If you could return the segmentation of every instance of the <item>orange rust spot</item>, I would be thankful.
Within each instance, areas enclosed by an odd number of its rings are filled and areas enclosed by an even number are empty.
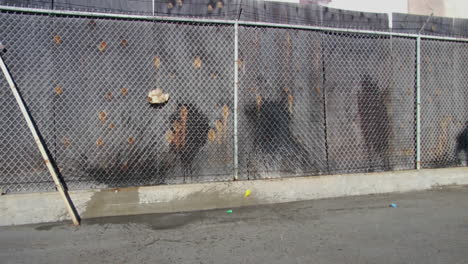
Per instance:
[[[316,91],[319,95],[321,93],[321,89],[318,85],[316,88]]]
[[[185,123],[187,121],[188,113],[188,108],[185,106],[183,106],[180,111],[180,115],[181,121]]]
[[[401,152],[403,152],[404,156],[410,156],[414,155],[414,150],[412,149],[405,149]]]
[[[226,124],[227,122],[227,121],[230,111],[229,112],[229,107],[226,105],[224,105],[223,108],[223,115],[225,122]]]
[[[226,135],[225,136],[225,131],[226,125],[221,120],[217,120],[215,125],[216,127],[218,137],[218,144],[221,144],[223,140],[224,140]]]
[[[222,6],[224,6],[222,1],[218,1],[217,4],[217,8],[219,8],[220,9],[224,7]]]
[[[107,118],[107,116],[105,112],[101,111],[98,116],[102,123],[105,123]]]
[[[216,79],[218,75],[216,74],[218,73],[212,73],[211,76],[212,79]]]
[[[110,130],[111,129],[115,128],[115,124],[113,123],[112,122],[109,126]]]
[[[128,41],[125,39],[121,40],[121,43],[120,43],[122,47],[126,47],[128,45]]]
[[[213,6],[212,5],[208,5],[207,7],[207,11],[210,12],[214,11],[213,10]]]
[[[161,65],[161,61],[160,57],[156,56],[154,58],[154,65],[156,69],[160,69],[159,68]]]
[[[125,171],[129,169],[129,167],[128,162],[127,164],[126,162],[122,164],[122,169]]]
[[[122,95],[127,95],[128,93],[128,89],[126,88],[122,88],[121,91]]]
[[[107,43],[104,41],[103,41],[99,44],[98,49],[102,52],[104,52],[105,51],[107,47]]]
[[[69,139],[65,137],[62,139],[62,142],[65,147],[67,147],[71,144]]]
[[[167,2],[167,7],[168,9],[172,9],[173,7],[173,5],[170,1],[168,4]]]
[[[176,121],[174,125],[175,135],[174,139],[172,143],[176,146],[176,149],[181,149],[185,146],[186,132],[186,127],[185,122],[178,122]]]
[[[134,144],[135,143],[135,139],[133,137],[129,137],[128,139],[128,143],[130,144]]]
[[[166,133],[166,140],[168,143],[172,143],[174,140],[175,136],[173,132],[171,131],[173,130],[168,130]]]
[[[54,38],[54,42],[57,44],[61,44],[62,42],[62,40],[60,36],[59,35],[55,35]]]
[[[105,98],[109,101],[111,101],[113,97],[112,92],[108,92],[108,94],[107,92]]]
[[[261,95],[257,95],[256,97],[257,111],[260,111],[262,103],[262,97]]]
[[[289,94],[290,92],[289,88],[286,87],[284,88],[283,89],[284,92]]]
[[[220,132],[224,131],[223,130],[223,122],[220,120],[216,120],[215,126],[217,131]]]
[[[187,127],[186,125],[188,117],[188,108],[184,105],[180,110],[180,120],[177,120],[172,123],[172,127],[166,134],[166,140],[176,148],[176,150],[180,150],[181,149],[185,146],[187,133]]]
[[[238,65],[238,69],[241,70],[244,64],[243,60],[242,59],[238,59],[237,61]]]
[[[208,138],[210,142],[211,142],[215,141],[216,137],[216,132],[212,129],[210,129],[208,133]]]
[[[176,75],[173,71],[171,74],[170,72],[170,78],[173,79],[177,76]]]
[[[63,90],[61,86],[56,86],[58,87],[54,87],[56,88],[54,89],[56,94],[59,95],[63,94]]]
[[[97,147],[98,146],[102,146],[104,143],[103,139],[99,138],[96,142]]]
[[[193,66],[195,69],[199,69],[201,67],[202,63],[202,61],[200,57],[198,56],[197,55],[194,59]]]
[[[293,101],[294,99],[292,95],[290,94],[289,93],[288,98],[289,112],[292,113],[293,111]]]

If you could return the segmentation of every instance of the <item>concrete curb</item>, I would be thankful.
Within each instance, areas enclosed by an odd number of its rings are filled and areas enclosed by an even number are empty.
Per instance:
[[[468,185],[468,168],[449,168],[447,169],[434,169],[358,174],[317,176],[280,179],[192,184],[126,188],[99,190],[77,191],[70,192],[71,197],[80,214],[83,219],[107,216],[178,212],[277,203],[345,196],[424,190],[438,186],[451,185]],[[0,226],[51,222],[65,220],[69,218],[67,211],[59,193],[45,193],[15,194],[0,196]],[[242,197],[246,189],[252,190],[251,196],[247,198]]]

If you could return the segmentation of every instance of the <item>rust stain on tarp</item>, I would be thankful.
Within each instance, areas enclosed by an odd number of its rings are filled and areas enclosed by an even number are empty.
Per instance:
[[[186,138],[187,134],[187,126],[188,110],[187,106],[183,106],[180,110],[179,116],[179,120],[175,120],[172,124],[172,128],[166,133],[166,140],[171,144],[178,150],[181,150],[185,145]]]
[[[113,97],[113,96],[112,92],[108,92],[108,94],[107,92],[105,96],[106,100],[111,101]]]
[[[62,142],[66,149],[71,143],[70,142],[70,139],[66,137],[65,136],[62,140]]]
[[[96,141],[96,145],[98,146],[102,146],[104,143],[103,139],[101,138],[100,138]]]
[[[210,129],[208,133],[208,138],[210,142],[211,142],[215,141],[216,137],[216,133],[214,129]]]
[[[193,63],[193,67],[196,69],[197,69],[201,68],[202,64],[202,61],[200,57],[198,56],[197,55],[194,59]]]
[[[166,133],[166,139],[170,146],[170,153],[175,154],[172,163],[180,161],[182,166],[184,177],[192,175],[192,165],[193,161],[201,149],[206,143],[208,141],[207,134],[210,129],[208,117],[193,103],[179,103],[176,111],[170,118],[171,126]]]
[[[103,123],[105,123],[107,119],[107,114],[103,111],[101,111],[98,116],[99,120]]]
[[[58,95],[62,95],[63,94],[63,90],[62,86],[56,86],[55,89],[54,88],[56,94]]]
[[[154,65],[156,69],[159,69],[161,65],[161,60],[159,56],[155,56],[154,59]]]
[[[128,45],[128,41],[125,39],[124,38],[121,42],[121,45],[122,47],[126,47]]]
[[[107,48],[108,45],[107,44],[105,41],[104,41],[100,42],[100,43],[98,47],[99,51],[104,52]]]
[[[61,44],[62,43],[62,39],[61,36],[57,35],[55,35],[54,38],[54,42],[57,44]]]
[[[128,89],[126,88],[122,88],[121,91],[122,95],[124,95],[124,96],[128,94]]]
[[[256,97],[256,101],[257,111],[260,111],[261,109],[262,101],[262,97],[261,95],[257,95]]]
[[[221,144],[226,141],[227,135],[227,131],[228,119],[230,114],[230,110],[228,106],[224,105],[222,109],[222,114],[223,118],[224,119],[220,120],[219,119],[215,121],[215,128],[213,129],[209,129],[208,134],[208,139],[210,142],[214,142],[217,138],[217,144]]]

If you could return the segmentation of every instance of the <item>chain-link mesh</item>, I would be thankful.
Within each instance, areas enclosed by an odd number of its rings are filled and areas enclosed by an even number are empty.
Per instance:
[[[234,26],[208,23],[161,22],[78,17],[32,15],[1,12],[0,25],[3,29],[0,40],[7,50],[2,56],[9,68],[52,158],[68,188],[79,189],[229,180],[233,179],[234,149]],[[286,28],[239,26],[238,156],[240,179],[411,169],[415,167],[415,117],[416,39],[357,33],[342,33]],[[464,43],[423,39],[421,49],[421,91],[422,97],[421,142],[423,168],[466,164],[468,149],[465,79],[467,47]],[[0,127],[1,139],[0,187],[8,192],[53,190],[53,185],[32,137],[4,78],[0,78]],[[166,104],[152,105],[147,102],[148,93],[158,87],[171,98]]]
[[[162,23],[84,18],[31,16],[1,13],[0,26],[8,29],[1,40],[7,47],[7,51],[3,56],[26,101],[65,182],[70,189],[84,188],[133,186],[232,179],[232,161],[234,41],[233,27],[213,24]],[[1,98],[9,101],[3,104],[2,134],[11,134],[4,141],[6,151],[1,184],[9,191],[21,191],[16,174],[21,173],[26,181],[38,179],[35,170],[41,166],[41,181],[48,181],[49,177],[43,167],[40,158],[32,164],[30,156],[39,152],[34,145],[25,143],[32,140],[28,130],[24,129],[23,121],[6,83],[2,81],[2,93],[10,96]],[[161,89],[170,96],[169,102],[163,105],[150,105],[147,101],[148,92],[157,88]],[[40,190],[36,184],[32,189]]]
[[[54,141],[53,112],[51,108],[51,98],[48,94],[47,90],[51,83],[50,71],[51,67],[50,40],[50,19],[46,16],[33,16],[21,14],[12,14],[0,13],[0,25],[2,29],[0,42],[7,46],[7,52],[1,56],[9,68],[18,87],[25,88],[20,90],[24,100],[51,152],[54,152]],[[54,185],[35,143],[11,91],[2,73],[0,80],[0,147],[1,151],[0,158],[0,187],[7,191],[52,190]]]
[[[240,27],[239,34],[239,78],[240,82],[239,95],[239,167],[241,175],[250,179],[262,177],[279,177],[288,175],[318,174],[326,171],[326,152],[322,71],[321,38],[321,33],[311,31],[249,27]]]
[[[468,83],[468,47],[466,43],[431,40],[422,40],[421,48],[421,151],[422,167],[427,168],[467,165],[468,153]]]
[[[360,34],[326,34],[323,41],[324,62],[323,66],[326,98],[326,117],[328,156],[328,163],[330,172],[352,172],[409,169],[414,167],[415,153],[415,116],[414,111],[416,40],[382,36],[372,36]]]
[[[277,177],[295,175],[409,169],[415,166],[415,126],[414,105],[416,43],[414,39],[396,38],[358,34],[332,34],[301,30],[243,27],[240,31],[240,121],[239,126],[240,172],[248,178]]]

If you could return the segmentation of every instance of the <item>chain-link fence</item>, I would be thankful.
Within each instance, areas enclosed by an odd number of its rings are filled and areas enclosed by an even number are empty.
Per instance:
[[[7,48],[1,55],[8,67],[62,179],[69,189],[81,189],[232,180],[236,174],[241,179],[249,179],[411,169],[415,168],[418,145],[416,126],[417,84],[421,83],[421,154],[423,167],[463,165],[468,145],[468,134],[464,125],[468,120],[464,105],[467,81],[464,76],[467,44],[451,40],[424,39],[419,49],[416,36],[394,33],[322,29],[317,27],[278,26],[239,22],[196,20],[167,21],[127,17],[112,18],[50,14],[46,15],[0,12],[1,41]],[[0,78],[0,130],[1,136],[0,187],[7,192],[41,191],[53,189],[53,183],[4,78]],[[169,101],[161,106],[147,103],[148,92],[157,88],[169,94]],[[421,54],[421,75],[418,83],[418,50]]]
[[[421,44],[422,53],[421,60],[421,84],[422,88],[421,115],[421,126],[422,134],[421,145],[422,167],[428,168],[467,165],[468,150],[468,43],[442,41],[438,40],[424,40]]]

